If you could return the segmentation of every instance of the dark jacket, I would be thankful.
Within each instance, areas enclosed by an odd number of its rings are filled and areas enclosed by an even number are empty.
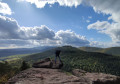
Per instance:
[[[56,50],[55,54],[57,55],[55,56],[59,56],[59,55],[61,51],[62,50]]]

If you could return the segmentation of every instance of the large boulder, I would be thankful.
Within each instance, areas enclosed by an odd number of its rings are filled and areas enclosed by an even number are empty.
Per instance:
[[[32,67],[37,68],[51,68],[52,66],[52,61],[51,63],[50,58],[45,58],[47,59],[44,59],[38,62],[34,63],[33,63]]]
[[[120,84],[120,77],[113,75],[101,73],[90,73],[80,69],[75,69],[72,71],[73,75],[74,75],[78,77],[83,77],[87,79],[91,82],[93,83],[91,84]]]
[[[58,61],[57,60],[55,64],[55,60],[50,60],[50,58],[46,58],[38,62],[34,63],[33,63],[32,67],[37,68],[47,68],[58,69],[62,68],[63,64],[64,63],[61,63]]]

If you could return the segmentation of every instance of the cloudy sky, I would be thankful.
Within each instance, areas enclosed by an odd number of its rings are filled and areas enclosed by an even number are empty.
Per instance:
[[[0,0],[0,49],[3,48],[17,48],[26,47],[47,46],[55,46],[70,45],[79,47],[82,46],[103,47],[112,47],[119,46],[120,44],[120,0]]]

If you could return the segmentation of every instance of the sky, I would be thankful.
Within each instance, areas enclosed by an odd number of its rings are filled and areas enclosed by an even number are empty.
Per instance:
[[[24,48],[28,47],[49,46],[58,46],[69,45],[77,47],[87,46],[94,47],[104,47],[102,48],[111,47],[119,47],[120,43],[120,4],[120,0],[0,0],[0,49],[9,48]]]

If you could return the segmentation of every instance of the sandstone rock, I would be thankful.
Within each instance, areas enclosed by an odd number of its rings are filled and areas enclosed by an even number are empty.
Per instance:
[[[84,75],[77,75],[77,76],[70,74],[72,75],[68,75],[60,70],[61,69],[57,69],[43,68],[31,68],[26,70],[25,70],[21,72],[15,76],[10,79],[9,80],[6,84],[120,84],[120,78],[117,76],[112,75],[108,74],[98,73],[91,73],[81,70],[77,69],[73,71],[78,74],[85,73]]]
[[[52,64],[49,60],[48,62],[43,63],[35,65],[34,63],[33,67],[36,68],[51,68]]]
[[[43,63],[50,61],[50,58],[44,58],[46,59],[43,59],[40,61],[33,64],[35,65]]]
[[[44,59],[39,62],[34,63],[32,66],[36,68],[51,68],[52,64],[50,60],[50,58],[45,58],[47,59]]]
[[[50,60],[50,58],[45,58],[47,59],[44,59],[39,62],[34,63],[32,66],[35,68],[46,68],[59,69],[63,67],[63,63],[61,63],[58,61],[56,61],[56,64],[54,60]]]
[[[120,77],[113,75],[101,73],[90,73],[79,69],[75,69],[71,72],[76,76],[79,77],[83,77],[87,79],[93,83],[91,84],[120,84]]]
[[[87,81],[86,81],[87,79],[77,77],[73,75],[68,75],[65,73],[63,73],[60,69],[56,69],[40,68],[32,68],[25,70],[21,72],[9,80],[6,84],[92,84],[90,83]]]

